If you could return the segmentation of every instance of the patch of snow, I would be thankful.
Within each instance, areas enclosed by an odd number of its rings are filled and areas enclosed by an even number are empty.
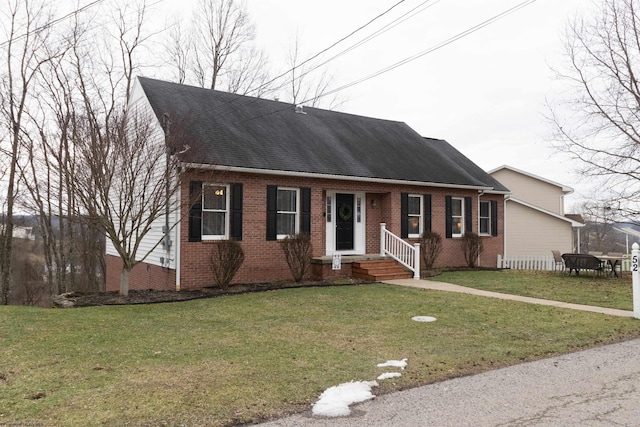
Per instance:
[[[313,405],[312,410],[313,415],[318,416],[334,417],[347,416],[351,413],[349,405],[365,401],[375,397],[371,392],[371,387],[377,387],[378,383],[374,381],[369,382],[365,381],[356,382],[352,381],[350,382],[341,384],[337,386],[330,387],[321,394],[318,401]]]
[[[402,374],[397,372],[389,372],[381,374],[377,378],[377,380],[384,380],[394,378],[401,377]]]
[[[411,318],[411,320],[419,322],[433,322],[437,320],[435,317],[429,316],[415,316]]]
[[[378,364],[377,367],[398,367],[402,369],[406,367],[408,359],[405,358],[401,360],[388,360],[387,362]]]

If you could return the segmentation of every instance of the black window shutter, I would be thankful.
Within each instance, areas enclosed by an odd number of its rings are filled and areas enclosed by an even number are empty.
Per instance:
[[[471,197],[465,197],[464,200],[464,231],[470,234],[473,230],[473,218],[471,206],[472,206],[471,201]]]
[[[431,195],[426,193],[423,197],[424,224],[423,229],[423,233],[431,232],[432,228],[432,224],[431,201]]]
[[[238,241],[242,241],[242,230],[243,200],[243,183],[235,183],[231,185],[231,214],[230,219],[231,239]]]
[[[301,207],[300,232],[309,235],[311,234],[311,188],[301,188]]]
[[[498,202],[496,201],[491,201],[491,235],[494,236],[498,236]]]
[[[271,185],[267,185],[267,204],[266,208],[267,212],[266,225],[266,240],[277,240],[277,186]]]
[[[409,197],[408,193],[401,193],[401,238],[408,238],[408,201]]]
[[[453,224],[452,213],[452,196],[445,196],[445,221],[446,233],[445,231],[446,238],[452,238],[452,228]]]
[[[472,232],[472,198],[470,197],[466,197],[464,198],[465,208],[465,232]]]
[[[200,242],[202,238],[202,181],[191,181],[189,185],[189,205],[188,242]]]

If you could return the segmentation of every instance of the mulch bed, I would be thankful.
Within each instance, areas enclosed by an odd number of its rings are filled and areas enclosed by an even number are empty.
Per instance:
[[[69,293],[61,296],[75,307],[83,307],[109,305],[148,304],[184,301],[253,292],[259,292],[290,288],[329,286],[339,286],[363,284],[371,282],[354,279],[341,279],[337,281],[312,281],[296,283],[292,282],[283,282],[234,285],[225,290],[218,288],[205,288],[197,290],[130,290],[128,296],[123,296],[116,292],[109,292],[93,294]]]

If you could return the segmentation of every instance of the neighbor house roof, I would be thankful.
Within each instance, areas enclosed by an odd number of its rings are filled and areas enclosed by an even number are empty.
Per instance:
[[[543,214],[550,216],[563,221],[570,223],[573,228],[579,228],[585,226],[584,222],[580,222],[575,215],[567,215],[563,216],[518,199],[517,198],[509,197],[506,202],[516,203],[520,205],[536,211]]]
[[[532,178],[560,188],[563,193],[568,194],[573,193],[574,189],[570,187],[539,176],[516,168],[511,166],[505,165],[500,166],[487,172],[491,174],[504,169],[512,171]]]
[[[360,116],[304,106],[304,113],[298,112],[293,104],[206,89],[139,77],[140,84],[158,119],[168,113],[172,123],[180,123],[185,129],[189,149],[180,155],[180,160],[189,166],[198,167],[205,165],[277,173],[304,174],[321,177],[372,180],[387,180],[434,185],[469,187],[507,193],[508,189],[443,140],[423,138],[405,123]]]

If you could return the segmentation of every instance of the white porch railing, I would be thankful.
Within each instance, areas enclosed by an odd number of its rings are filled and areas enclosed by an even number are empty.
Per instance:
[[[555,262],[552,256],[513,256],[503,257],[502,255],[498,255],[497,260],[497,268],[506,268],[518,270],[526,270],[549,271],[555,270]],[[626,258],[622,260],[621,265],[622,271],[631,271],[631,258]]]
[[[385,223],[380,223],[380,230],[381,240],[380,251],[380,255],[384,256],[388,255],[412,271],[414,274],[413,279],[420,279],[420,245],[418,244],[411,245],[399,237],[388,231]]]

